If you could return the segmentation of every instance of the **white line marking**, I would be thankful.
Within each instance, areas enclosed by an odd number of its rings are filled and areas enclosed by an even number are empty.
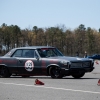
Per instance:
[[[69,89],[63,88],[51,87],[41,86],[33,85],[21,84],[12,83],[8,83],[0,82],[0,84],[12,85],[21,86],[33,87],[37,87],[50,89],[61,90],[69,91],[80,92],[89,93],[96,94],[100,94],[100,92],[88,91],[81,90]]]

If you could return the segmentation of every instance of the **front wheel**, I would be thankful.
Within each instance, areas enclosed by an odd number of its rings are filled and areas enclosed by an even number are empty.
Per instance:
[[[0,77],[6,78],[11,76],[10,75],[10,74],[7,68],[8,67],[2,66],[0,69]]]
[[[84,76],[85,74],[85,72],[84,71],[80,71],[76,73],[74,73],[73,72],[72,77],[76,78],[80,78]]]
[[[53,66],[55,67],[50,67],[49,72],[49,73],[52,79],[53,78],[62,78],[63,76],[61,73],[61,69],[57,67]]]

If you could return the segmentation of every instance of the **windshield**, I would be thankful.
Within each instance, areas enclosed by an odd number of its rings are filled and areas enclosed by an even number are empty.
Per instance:
[[[63,55],[58,49],[54,48],[42,48],[37,50],[40,56],[44,58],[45,57],[50,57],[63,56]]]

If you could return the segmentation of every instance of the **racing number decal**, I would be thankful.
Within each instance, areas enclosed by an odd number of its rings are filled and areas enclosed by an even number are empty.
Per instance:
[[[32,61],[31,60],[27,60],[25,63],[25,69],[28,71],[32,71],[34,67],[34,65]]]

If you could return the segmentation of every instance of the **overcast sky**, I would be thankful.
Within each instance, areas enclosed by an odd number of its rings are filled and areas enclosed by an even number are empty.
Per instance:
[[[0,26],[4,23],[6,23],[8,25],[18,25],[21,29],[30,28],[28,27],[32,28],[33,26],[37,26],[40,28],[50,27],[54,27],[58,25],[65,25],[67,29],[68,28],[73,29],[77,28],[80,24],[84,24],[86,28],[89,27],[94,28],[98,30],[100,27],[100,0],[0,0]]]

